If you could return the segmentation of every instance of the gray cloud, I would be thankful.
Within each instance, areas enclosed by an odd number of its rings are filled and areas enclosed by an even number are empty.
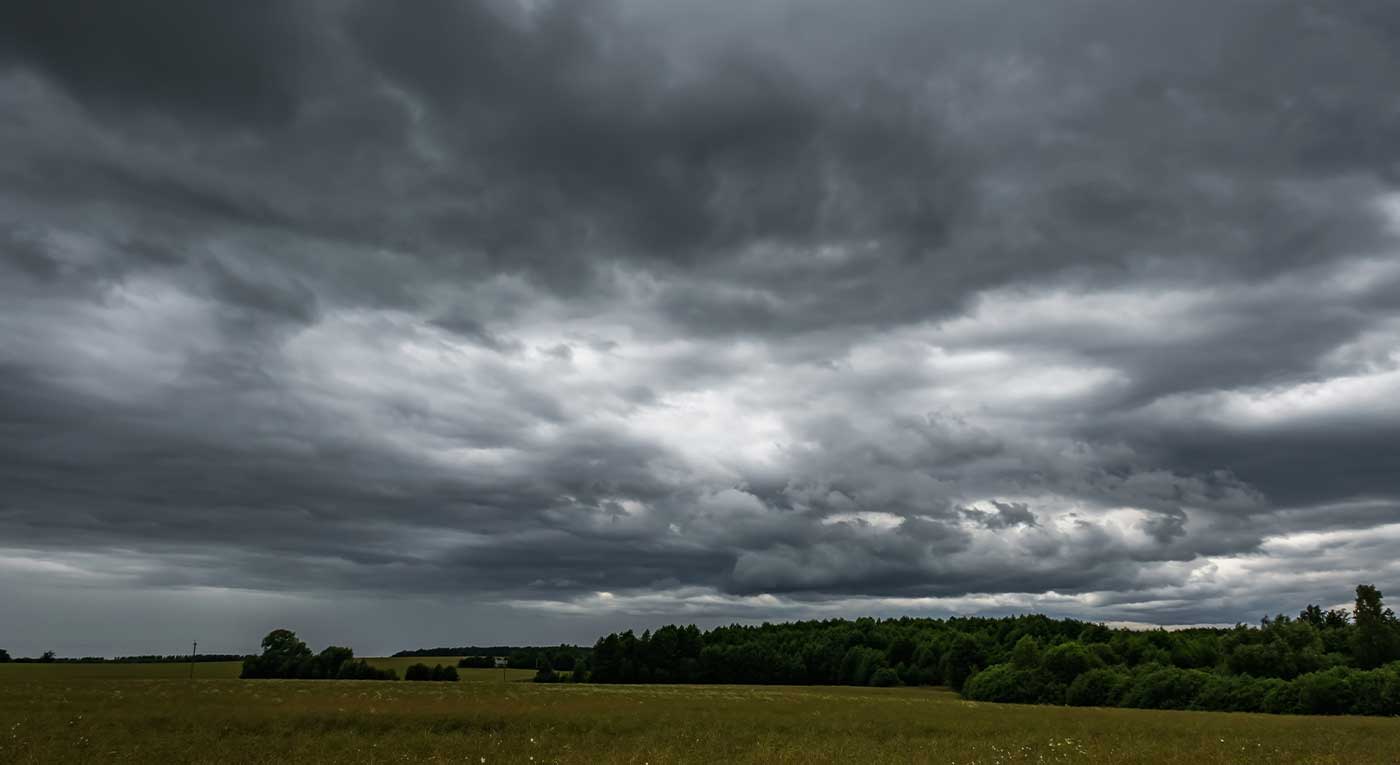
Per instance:
[[[300,5],[124,4],[122,12],[17,3],[0,21],[0,277],[0,581],[29,588],[42,571],[53,601],[227,598],[241,610],[304,605],[314,628],[343,623],[317,603],[462,602],[518,626],[517,640],[587,639],[589,630],[638,621],[1039,609],[1103,619],[1224,622],[1341,598],[1352,580],[1396,578],[1384,544],[1399,523],[1400,294],[1396,12],[1383,3],[947,3],[772,3],[711,13],[663,2],[439,2],[403,8],[347,0]],[[375,629],[365,638],[390,649],[419,639]],[[56,625],[18,638],[35,644],[66,639]],[[31,599],[37,623],[59,624]],[[418,632],[461,627],[445,617]],[[132,611],[167,619],[155,603]]]

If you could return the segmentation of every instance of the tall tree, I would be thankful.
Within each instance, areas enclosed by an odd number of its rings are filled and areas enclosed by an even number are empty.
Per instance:
[[[1356,664],[1364,669],[1370,669],[1400,658],[1400,627],[1392,610],[1384,606],[1381,592],[1373,585],[1363,584],[1356,587],[1356,599],[1353,614],[1355,627],[1351,639],[1352,654]]]

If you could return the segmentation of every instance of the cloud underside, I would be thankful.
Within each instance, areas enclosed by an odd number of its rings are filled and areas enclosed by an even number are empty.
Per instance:
[[[696,618],[1043,609],[1093,618],[1153,622],[1232,622],[1262,609],[1338,602],[1355,581],[1400,582],[1393,552],[1400,521],[1400,8],[1388,3],[1087,2],[1032,9],[1021,3],[774,3],[716,13],[660,2],[433,3],[404,8],[378,3],[136,3],[109,10],[63,1],[0,12],[0,582],[36,575],[91,591],[200,588],[414,597],[462,594],[533,613]]]

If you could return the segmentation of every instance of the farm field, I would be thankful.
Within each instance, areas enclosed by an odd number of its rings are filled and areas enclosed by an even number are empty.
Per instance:
[[[0,762],[273,762],[672,763],[695,762],[786,763],[982,763],[1395,763],[1400,749],[1400,719],[1303,717],[977,704],[941,690],[828,687],[539,685],[502,679],[499,670],[472,670],[463,683],[235,680],[233,665],[213,664],[194,682],[172,673],[188,672],[188,665],[89,666],[112,674],[83,673],[84,665],[0,665]]]

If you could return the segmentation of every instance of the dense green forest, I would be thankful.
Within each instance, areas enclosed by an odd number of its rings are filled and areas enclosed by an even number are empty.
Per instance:
[[[636,636],[632,631],[601,637],[579,675],[599,683],[709,683],[893,685],[946,685],[977,701],[1322,714],[1400,714],[1400,622],[1374,586],[1360,585],[1352,611],[1307,607],[1295,618],[1281,615],[1252,626],[1141,631],[1036,615],[994,618],[824,620],[753,626],[733,625],[702,632],[694,626],[668,626]]]

